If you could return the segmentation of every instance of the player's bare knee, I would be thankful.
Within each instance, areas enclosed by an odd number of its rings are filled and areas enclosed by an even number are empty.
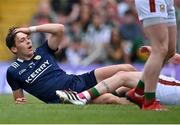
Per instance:
[[[117,78],[117,80],[121,81],[122,82],[126,81],[128,76],[128,72],[124,71],[120,71],[115,74]]]
[[[159,53],[160,51],[161,56],[165,56],[164,57],[168,54],[168,48],[166,47],[160,47]]]
[[[168,53],[168,46],[163,45],[159,45],[153,48],[152,49],[152,54],[153,54],[157,55],[155,56],[166,57]]]

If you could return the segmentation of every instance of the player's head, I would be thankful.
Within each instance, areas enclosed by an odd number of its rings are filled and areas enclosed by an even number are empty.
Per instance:
[[[10,28],[8,33],[6,37],[6,46],[15,54],[19,57],[23,57],[30,56],[33,54],[32,45],[32,43],[29,37],[29,34],[23,33],[24,32],[19,32],[15,29],[18,29],[18,27],[14,27]]]

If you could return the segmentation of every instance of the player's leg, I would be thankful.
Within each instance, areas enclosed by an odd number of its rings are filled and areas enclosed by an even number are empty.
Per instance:
[[[166,63],[169,59],[175,55],[176,51],[176,44],[177,38],[176,40],[177,33],[177,29],[176,25],[171,25],[173,26],[168,26],[168,32],[169,36],[168,34],[169,38],[168,53],[165,59],[164,63]]]
[[[106,66],[101,68],[97,68],[94,73],[95,73],[95,75],[97,82],[98,83],[103,80],[112,76],[118,72],[121,71],[136,71],[135,67],[131,66],[133,65],[127,64],[118,64],[120,65],[116,65]]]
[[[115,93],[111,93],[113,94],[120,97],[126,97],[126,93],[133,88],[129,88],[124,86],[122,87],[121,87],[115,90]],[[137,82],[138,82],[137,80],[133,85],[135,85],[131,87],[135,88],[137,86]],[[126,84],[128,84],[127,82]]]
[[[95,69],[94,73],[97,83],[97,84],[103,80],[108,78],[121,71],[136,71],[135,67],[129,64],[117,64],[119,65],[115,65],[107,66]],[[116,91],[112,92],[115,93],[115,92]]]
[[[114,91],[120,87],[124,86],[130,88],[134,88],[138,80],[139,77],[140,79],[141,73],[139,72],[128,72],[120,71],[122,72],[118,72],[111,77],[107,78],[108,79],[103,80],[100,82],[95,86],[89,89],[88,90],[81,93],[79,95],[85,96],[86,99],[89,100],[93,99],[99,96],[100,95],[107,93],[110,93]]]
[[[158,24],[150,26],[144,28],[144,31],[150,41],[151,41],[152,51],[145,65],[145,66],[142,77],[141,78],[135,90],[135,93],[141,95],[145,94],[145,98],[142,107],[142,109],[149,110],[162,110],[163,108],[156,100],[155,96],[155,92],[158,80],[159,75],[164,62],[164,60],[167,54],[168,50],[168,40],[169,42],[168,33],[168,28],[166,24],[164,23],[160,23],[162,24]],[[144,84],[145,82],[145,86],[144,88]],[[144,94],[143,92],[144,89]]]
[[[161,0],[152,0],[142,1],[136,0],[136,9],[137,7],[139,17],[143,22],[144,31],[148,39],[150,40],[152,48],[152,51],[145,65],[144,71],[142,76],[135,90],[135,95],[143,95],[145,91],[145,98],[143,104],[143,109],[157,110],[161,109],[161,108],[160,104],[156,102],[155,95],[155,91],[159,75],[168,51],[169,37],[168,32],[168,28],[166,24],[167,12],[167,7],[165,1]],[[131,93],[134,93],[134,92],[131,91]]]
[[[131,102],[126,99],[127,98],[121,97],[121,98],[110,93],[105,93],[107,94],[104,94],[96,98],[89,103],[96,104],[117,104],[126,105],[133,104]]]
[[[167,8],[167,12],[168,16],[166,19],[166,23],[168,32],[168,51],[166,56],[163,62],[163,64],[170,58],[175,54],[176,48],[176,33],[177,35],[176,25],[175,10],[173,5],[173,1],[168,1],[168,3],[166,3]],[[146,85],[145,87],[145,91],[148,92],[150,90],[148,86],[151,84],[149,82],[146,88]],[[149,101],[147,101],[146,102],[147,98],[146,100],[145,98],[145,103]],[[162,31],[164,31],[163,28]],[[146,98],[146,95],[145,96]]]
[[[152,99],[153,101],[155,98],[155,92],[156,86],[161,69],[161,68],[163,65],[163,63],[168,51],[168,40],[169,42],[168,34],[168,30],[167,25],[162,23],[163,24],[158,24],[144,28],[145,33],[150,41],[151,41],[152,49],[152,51],[149,58],[148,59],[145,65],[144,71],[141,79],[145,84],[146,82],[145,89],[145,103],[152,103]]]
[[[166,60],[167,60],[173,56],[175,54],[176,50],[177,33],[176,17],[175,13],[175,9],[173,5],[174,4],[173,1],[171,1],[168,7],[168,16],[167,21],[168,27],[169,39],[169,43],[168,54],[165,61],[166,64]],[[178,59],[177,61],[173,60],[177,63],[178,63]],[[175,58],[179,58],[177,56],[177,54]]]
[[[114,91],[118,88],[122,86],[129,87],[127,88],[131,88],[135,87],[136,84],[141,75],[141,73],[139,72],[126,72],[120,71],[122,72],[118,72],[111,77],[108,78],[100,82],[95,86],[87,90],[80,93],[76,94],[72,92],[70,92],[64,91],[66,92],[61,91],[57,91],[57,95],[61,98],[70,102],[74,104],[78,104],[81,105],[86,103],[86,102],[96,98],[97,97],[101,95],[106,93],[110,93]]]
[[[129,91],[127,95],[129,95],[127,97],[132,101],[136,103],[142,108],[146,110],[163,110],[163,108],[156,100],[155,92],[160,72],[162,66],[168,50],[168,29],[166,25],[164,24],[158,24],[156,25],[155,25],[148,27],[145,28],[145,32],[147,35],[152,44],[152,50],[151,54],[146,63],[145,66],[143,74],[136,88],[137,89],[131,90]],[[141,103],[140,97],[142,96],[145,95],[145,98],[143,103]],[[145,82],[145,87],[144,85]],[[139,96],[134,96],[137,95]],[[134,93],[135,91],[135,95]]]
[[[176,27],[175,23],[170,23],[172,24],[168,25],[169,42],[168,45],[169,43],[168,47],[169,47],[168,51],[168,55],[166,56],[166,60],[164,62],[170,58],[175,52],[176,40],[176,36],[177,30],[176,32]],[[176,64],[177,63],[179,62],[178,59],[179,59],[177,54],[176,58],[175,56],[173,60]],[[134,97],[133,95],[132,98],[133,96],[135,100],[133,100],[133,101],[138,103],[139,104],[136,100],[140,100],[139,99]],[[134,95],[133,92],[133,90],[129,91],[129,94]],[[139,94],[144,94],[144,92],[143,91],[139,91],[138,95]],[[142,88],[140,87],[144,88],[144,84],[143,87],[141,86],[138,88]],[[143,93],[140,93],[141,92]]]
[[[167,56],[165,60],[165,64],[173,55],[174,57],[175,51],[176,53],[176,49],[177,33],[177,29],[176,20],[175,9],[173,5],[174,4],[173,1],[171,1],[168,6],[167,8],[168,10],[167,9],[168,14],[168,18],[166,19],[167,21],[168,29],[169,41],[168,52]]]

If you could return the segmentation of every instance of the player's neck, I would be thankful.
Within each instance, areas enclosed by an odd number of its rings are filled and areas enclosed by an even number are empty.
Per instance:
[[[17,55],[18,59],[23,60],[31,60],[33,58],[34,54],[26,56],[18,56]]]

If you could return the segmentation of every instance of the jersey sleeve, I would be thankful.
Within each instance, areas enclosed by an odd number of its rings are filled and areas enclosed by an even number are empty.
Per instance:
[[[14,90],[20,89],[20,85],[19,84],[10,71],[11,70],[7,70],[6,76],[7,80],[8,83],[13,91],[16,91]]]
[[[54,54],[58,49],[57,50],[53,50],[49,47],[47,39],[44,44],[41,45],[38,49],[42,50],[54,55]]]

